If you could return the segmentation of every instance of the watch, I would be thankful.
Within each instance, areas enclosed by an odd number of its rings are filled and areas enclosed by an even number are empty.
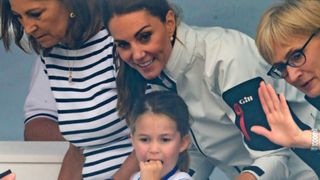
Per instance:
[[[318,135],[319,130],[317,129],[312,129],[311,132],[311,151],[315,151],[319,150],[319,133]]]

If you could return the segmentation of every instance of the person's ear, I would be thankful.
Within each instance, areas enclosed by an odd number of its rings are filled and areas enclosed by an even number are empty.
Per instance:
[[[166,16],[166,21],[165,23],[166,27],[169,37],[169,38],[173,36],[176,26],[176,21],[174,12],[171,10],[169,10]]]
[[[180,153],[188,149],[191,139],[190,141],[190,135],[188,134],[186,135],[182,138],[182,140],[179,151]]]

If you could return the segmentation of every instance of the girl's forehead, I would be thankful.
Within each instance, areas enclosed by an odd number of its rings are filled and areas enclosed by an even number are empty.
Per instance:
[[[160,113],[146,112],[138,117],[135,124],[136,124],[136,129],[138,125],[151,126],[161,126],[165,125],[176,126],[176,122],[168,116],[164,114]]]

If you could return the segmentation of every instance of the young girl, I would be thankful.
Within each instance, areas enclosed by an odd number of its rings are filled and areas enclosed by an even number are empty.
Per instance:
[[[187,173],[183,172],[188,170],[188,161],[189,159],[187,149],[190,142],[190,138],[188,134],[190,126],[189,123],[189,115],[187,106],[183,100],[175,93],[167,91],[158,91],[147,94],[141,101],[137,101],[133,109],[129,114],[129,121],[131,132],[132,141],[140,167],[140,172],[133,175],[132,179],[135,180],[141,179],[142,180],[155,180],[166,179],[171,180],[192,179]]]

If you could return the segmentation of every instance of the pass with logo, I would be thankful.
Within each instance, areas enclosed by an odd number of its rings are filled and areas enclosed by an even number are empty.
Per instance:
[[[281,148],[282,147],[271,142],[266,138],[262,136],[256,134],[250,131],[250,128],[254,125],[258,125],[263,126],[268,129],[270,129],[264,112],[261,105],[258,95],[258,89],[262,80],[261,76],[244,82],[230,89],[223,93],[223,98],[230,108],[232,108],[236,116],[235,123],[242,133],[244,137],[244,140],[251,149],[264,151],[269,150]],[[308,149],[292,148],[293,153],[294,152],[315,171],[318,176],[320,176],[320,156],[318,152],[312,151]],[[298,118],[290,108],[293,119],[302,130],[312,129],[311,128],[298,119]],[[320,105],[320,97],[308,101],[312,101],[312,104],[316,104]]]
[[[240,84],[224,92],[222,97],[229,107],[231,107],[236,115],[236,119],[235,122],[237,126],[240,130],[244,136],[245,143],[252,149],[257,150],[268,150],[277,149],[281,147],[271,142],[266,138],[262,136],[256,134],[250,131],[250,128],[254,125],[258,125],[263,126],[270,129],[261,105],[258,95],[258,89],[261,81],[264,80],[260,77],[256,77],[258,78],[251,79]]]

